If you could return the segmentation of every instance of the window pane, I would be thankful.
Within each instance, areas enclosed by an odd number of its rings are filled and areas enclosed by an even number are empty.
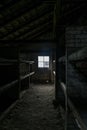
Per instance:
[[[43,68],[43,62],[38,62],[38,66],[39,68]]]
[[[38,68],[49,68],[49,56],[38,56]]]
[[[44,61],[49,61],[49,56],[44,56]]]
[[[38,56],[38,61],[43,61],[43,56]]]
[[[45,68],[49,68],[49,62],[44,62],[44,66]]]

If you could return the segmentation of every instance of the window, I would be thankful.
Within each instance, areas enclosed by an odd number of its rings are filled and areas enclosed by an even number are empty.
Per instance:
[[[49,68],[49,56],[38,56],[38,68]]]

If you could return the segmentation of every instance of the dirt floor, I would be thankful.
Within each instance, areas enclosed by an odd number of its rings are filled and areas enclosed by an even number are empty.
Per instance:
[[[64,123],[62,117],[61,119],[60,109],[54,109],[52,102],[54,98],[54,96],[55,90],[53,85],[47,85],[49,84],[43,85],[34,85],[34,84],[30,86],[30,87],[22,97],[12,109],[6,117],[1,121],[0,126],[0,130],[64,130]]]

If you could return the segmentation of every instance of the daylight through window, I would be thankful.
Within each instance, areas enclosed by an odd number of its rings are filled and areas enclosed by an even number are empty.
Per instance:
[[[49,68],[49,56],[38,56],[38,68]]]

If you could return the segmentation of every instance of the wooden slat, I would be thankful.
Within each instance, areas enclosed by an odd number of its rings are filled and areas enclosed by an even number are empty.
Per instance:
[[[24,33],[26,34],[22,36],[17,38],[17,40],[27,39],[25,38],[28,37],[29,37],[30,40],[32,36],[32,39],[34,35],[38,35],[36,34],[41,32],[39,31],[43,32],[41,31],[45,31],[43,30],[49,28],[49,24],[52,22],[48,21],[49,22],[45,23],[42,25],[38,27],[37,27],[30,32]]]
[[[72,62],[81,61],[85,61],[86,63],[87,59],[87,47],[85,47],[81,49],[75,52],[74,52],[68,56],[68,60]],[[59,62],[65,62],[66,60],[66,56],[62,56],[64,57],[60,57]]]
[[[33,8],[34,8],[39,5],[40,5],[40,1],[39,4],[37,1],[36,3],[34,2],[35,3],[28,1],[27,2],[23,0],[23,2],[21,1],[16,4],[14,4],[5,10],[2,10],[2,13],[1,13],[4,17],[5,18],[1,20],[4,20],[3,22],[1,21],[0,21],[2,25],[5,24],[10,21],[18,17],[23,14],[23,13],[28,12]],[[6,20],[7,18],[7,21],[5,21]]]
[[[17,61],[18,60],[12,59],[10,59],[0,58],[0,63],[16,63]]]
[[[13,26],[11,25],[12,28],[7,30],[7,33],[6,31],[2,32],[4,30],[1,30],[2,33],[1,38],[2,40],[11,38],[13,36],[14,39],[16,39],[16,37],[20,37],[20,36],[25,34],[26,33],[27,33],[32,30],[36,28],[38,26],[39,28],[39,24],[41,26],[42,25],[47,22],[48,22],[49,18],[51,21],[52,17],[52,12],[53,11],[49,12],[46,14],[36,19],[35,18],[33,22],[32,20],[34,19],[30,17],[30,19],[28,20],[23,21],[20,23],[19,21],[18,24],[15,26]],[[24,19],[26,19],[25,17]]]
[[[10,87],[18,82],[18,80],[14,80],[16,81],[12,81],[12,82],[1,87],[0,88],[0,93],[6,89],[10,88]]]
[[[76,122],[78,126],[81,130],[87,130],[87,127],[81,117],[78,111],[75,107],[71,100],[70,100],[68,96],[67,104],[68,106],[66,107],[70,106],[68,107],[70,108],[72,112]],[[66,92],[66,87],[64,83],[62,82],[60,82],[60,84],[64,93],[65,97],[67,93]]]
[[[24,76],[21,76],[20,80],[21,79],[22,80],[31,76],[36,72],[32,72]]]
[[[22,60],[20,60],[20,63],[24,63],[33,64],[34,62],[34,61]]]
[[[4,90],[9,88],[13,85],[19,82],[17,81],[19,80],[14,80],[16,81],[12,81],[11,83],[5,85],[0,88],[0,92],[4,91]],[[22,80],[28,77],[33,75],[35,72],[31,72],[31,73],[24,76],[21,76],[20,80],[21,79]]]

